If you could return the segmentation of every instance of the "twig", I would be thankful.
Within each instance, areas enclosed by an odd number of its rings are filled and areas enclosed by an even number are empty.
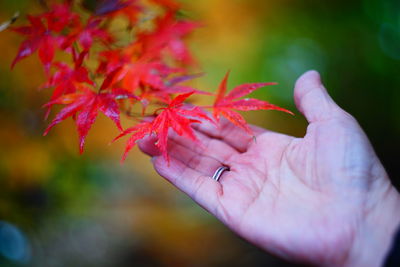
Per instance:
[[[5,30],[11,25],[19,18],[20,14],[20,13],[21,12],[17,11],[10,20],[5,22],[1,24],[0,25],[0,32],[4,31]]]

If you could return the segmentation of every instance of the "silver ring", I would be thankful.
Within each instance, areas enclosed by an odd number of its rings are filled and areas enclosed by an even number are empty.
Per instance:
[[[212,177],[212,179],[216,180],[214,181],[219,181],[219,180],[221,176],[224,171],[229,170],[229,168],[225,166],[222,166],[217,169]]]

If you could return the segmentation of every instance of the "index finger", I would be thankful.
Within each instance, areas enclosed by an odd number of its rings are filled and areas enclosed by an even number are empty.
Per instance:
[[[248,148],[250,143],[253,142],[254,138],[263,133],[267,132],[267,130],[253,125],[249,125],[250,129],[254,132],[254,136],[250,135],[245,131],[229,121],[225,118],[221,118],[219,124],[214,124],[208,121],[203,121],[199,124],[193,124],[193,128],[202,133],[210,137],[215,139],[219,139],[226,143],[241,153],[246,152]]]

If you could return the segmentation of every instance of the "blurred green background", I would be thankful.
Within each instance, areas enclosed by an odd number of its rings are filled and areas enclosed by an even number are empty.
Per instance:
[[[9,32],[0,32],[0,91],[0,266],[291,266],[251,246],[234,235],[210,215],[152,171],[148,158],[135,149],[123,166],[119,164],[124,142],[106,145],[117,133],[110,121],[100,118],[89,135],[85,154],[79,157],[76,133],[71,120],[59,126],[46,138],[41,135],[45,126],[41,105],[47,101],[48,92],[36,89],[45,80],[36,56],[22,61],[12,73],[9,67],[22,38]],[[258,91],[255,96],[295,111],[292,95],[294,82],[305,70],[314,69],[320,71],[327,88],[339,105],[356,117],[365,130],[394,183],[399,186],[400,162],[400,32],[400,2],[396,0],[355,0],[351,1],[289,0],[185,0],[186,14],[203,22],[204,26],[192,37],[191,45],[207,75],[195,83],[201,89],[214,90],[228,69],[233,70],[229,87],[246,82],[277,81],[279,85]],[[247,114],[249,121],[267,128],[296,136],[304,135],[307,123],[297,111],[295,118],[282,113],[261,111]],[[18,10],[23,14],[39,10],[37,2],[25,0],[0,0],[0,21],[6,21]]]

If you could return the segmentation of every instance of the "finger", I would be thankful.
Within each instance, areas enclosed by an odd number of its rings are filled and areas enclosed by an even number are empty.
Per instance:
[[[169,133],[168,148],[168,152],[174,154],[179,159],[184,161],[188,159],[189,156],[206,157],[212,158],[215,161],[219,162],[219,165],[227,164],[227,160],[232,156],[238,154],[236,150],[221,140],[212,138],[198,131],[194,131],[198,140],[197,142],[185,137],[180,136],[172,131]],[[151,157],[161,155],[159,148],[155,144],[157,140],[157,136],[151,135],[153,136],[148,136],[138,141],[139,148],[145,153]]]
[[[211,176],[220,166],[230,166],[227,160],[238,152],[225,143],[217,139],[213,139],[197,132],[196,135],[198,139],[198,143],[192,140],[178,135],[174,132],[169,133],[168,148],[168,155],[177,159],[189,167],[205,175]],[[138,145],[143,152],[153,157],[162,155],[155,144],[156,137],[152,136],[139,141]]]
[[[266,132],[266,130],[252,125],[249,126],[253,130],[254,136],[250,135],[245,131],[224,118],[221,118],[217,126],[211,122],[205,121],[200,124],[195,124],[193,127],[198,131],[210,137],[215,139],[219,139],[224,142],[228,144],[239,152],[246,152],[248,148],[250,143],[254,141],[254,137]]]
[[[142,152],[152,157],[155,156],[161,155],[161,153],[157,146],[155,144],[157,140],[157,137],[154,135],[150,135],[152,136],[147,136],[141,139],[137,142],[138,146]]]
[[[177,143],[174,141],[170,140],[169,151],[169,156],[177,159],[190,168],[197,171],[202,174],[207,176],[211,176],[218,168],[224,165],[221,161],[217,160],[216,158],[201,154]]]
[[[319,73],[315,71],[308,71],[300,77],[297,81],[295,86],[294,97],[295,102],[298,109],[307,119],[310,123],[318,121],[322,121],[333,117],[340,114],[341,109],[333,100],[330,96],[325,88],[321,82],[321,79]]]
[[[227,164],[230,157],[239,154],[235,149],[228,144],[219,139],[214,138],[204,134],[202,132],[195,130],[195,134],[198,141],[196,142],[190,139],[182,137],[175,133],[175,132],[170,134],[170,139],[180,145],[197,154],[205,156],[216,159],[221,164]]]
[[[221,184],[214,180],[211,177],[192,169],[182,162],[174,157],[170,156],[170,161],[168,162],[161,156],[152,157],[152,160],[154,167],[159,174],[189,196],[208,211],[215,214],[219,203],[219,198],[223,193]]]

